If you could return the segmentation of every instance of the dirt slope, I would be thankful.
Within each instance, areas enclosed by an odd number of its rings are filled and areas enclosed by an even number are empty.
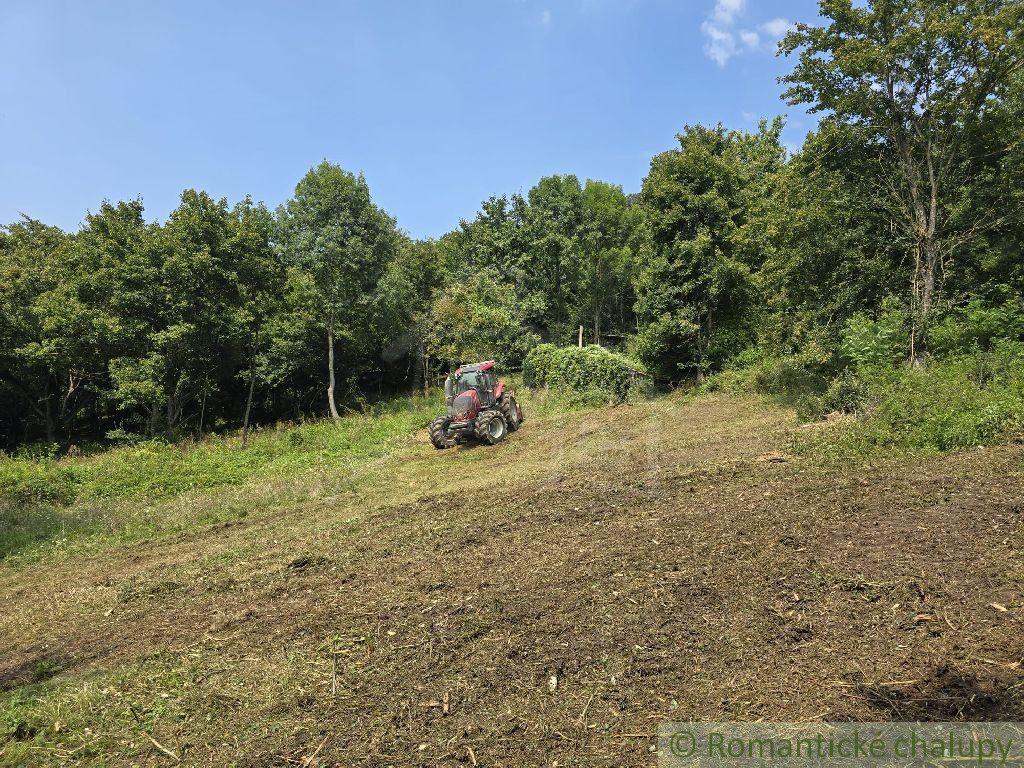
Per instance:
[[[499,447],[435,452],[420,439],[379,465],[372,492],[321,495],[273,514],[88,556],[0,571],[0,688],[17,689],[44,666],[58,673],[43,688],[70,701],[88,692],[97,718],[133,713],[121,732],[91,728],[77,753],[55,734],[39,762],[87,761],[163,765],[174,763],[147,735],[190,765],[289,765],[315,754],[320,765],[640,766],[654,764],[650,738],[660,720],[1024,719],[1024,462],[1021,445],[837,470],[787,454],[793,415],[755,401],[725,397],[657,402],[530,422]],[[48,733],[26,728],[18,737],[48,744]]]

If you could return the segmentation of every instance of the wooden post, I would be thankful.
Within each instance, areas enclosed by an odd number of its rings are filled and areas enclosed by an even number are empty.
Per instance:
[[[581,349],[583,346],[583,333],[584,329],[583,325],[580,325],[579,328],[578,345]]]

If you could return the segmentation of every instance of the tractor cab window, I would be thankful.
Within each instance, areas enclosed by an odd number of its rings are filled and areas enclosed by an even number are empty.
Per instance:
[[[481,374],[474,371],[465,373],[457,379],[457,385],[456,392],[459,394],[483,385],[480,380]]]

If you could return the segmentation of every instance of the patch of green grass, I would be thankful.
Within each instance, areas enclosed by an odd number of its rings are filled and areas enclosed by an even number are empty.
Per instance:
[[[255,480],[297,476],[312,471],[337,474],[339,478],[351,477],[356,469],[393,451],[443,407],[439,392],[430,397],[417,396],[390,400],[361,413],[344,416],[337,425],[331,421],[279,426],[251,433],[248,447],[242,448],[238,435],[212,436],[198,443],[169,444],[153,441],[90,456],[63,459],[11,457],[0,458],[0,558],[42,544],[85,534],[103,534],[133,528],[135,538],[177,528],[176,521],[157,518],[154,508],[158,502],[221,487],[236,486]],[[207,507],[186,518],[185,527],[241,517],[260,502],[239,499]]]
[[[170,765],[175,763],[160,747],[171,751],[183,765],[208,764],[213,749],[224,755],[226,733],[245,751],[266,740],[269,734],[285,735],[299,727],[314,728],[325,712],[318,698],[330,689],[330,649],[345,649],[347,635],[327,638],[318,649],[255,652],[241,659],[209,646],[180,652],[164,649],[101,671],[79,672],[71,670],[44,682],[30,683],[0,694],[0,768],[22,768],[26,766],[108,766],[115,755],[117,765]],[[344,665],[339,665],[338,675],[351,674]]]
[[[434,398],[414,397],[390,401],[368,412],[344,417],[337,423],[322,421],[296,426],[286,426],[254,433],[248,447],[242,450],[237,436],[212,437],[194,446],[169,445],[153,443],[109,452],[82,464],[78,497],[82,499],[116,498],[165,498],[190,490],[236,484],[254,476],[292,473],[313,468],[334,467],[379,457],[396,447],[409,433],[425,425],[441,404]]]
[[[65,765],[70,763],[101,764],[112,753],[138,758],[154,753],[154,747],[147,737],[164,723],[181,718],[181,699],[192,677],[188,660],[165,652],[136,665],[71,680],[55,680],[25,684],[0,696],[0,766]]]
[[[804,452],[837,457],[907,452],[926,453],[990,445],[1018,438],[1024,433],[1024,345],[1005,346],[995,352],[931,361],[925,370],[913,370],[906,366],[866,369],[838,378],[818,405],[820,411],[842,410],[854,414],[833,428],[824,430],[803,439],[797,447]]]

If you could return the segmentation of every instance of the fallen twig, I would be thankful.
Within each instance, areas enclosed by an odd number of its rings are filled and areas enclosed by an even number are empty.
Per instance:
[[[176,762],[181,762],[179,757],[173,752],[164,746],[149,734],[147,732],[146,736],[151,742],[156,747],[162,752],[173,759]]]
[[[324,746],[329,736],[325,736],[324,738],[316,749],[311,755],[302,757],[299,764],[304,768],[308,768],[315,764],[317,756]]]
[[[586,725],[586,716],[590,706],[596,694],[596,689],[594,689],[591,694],[586,703],[579,717],[577,722],[581,725]]]

